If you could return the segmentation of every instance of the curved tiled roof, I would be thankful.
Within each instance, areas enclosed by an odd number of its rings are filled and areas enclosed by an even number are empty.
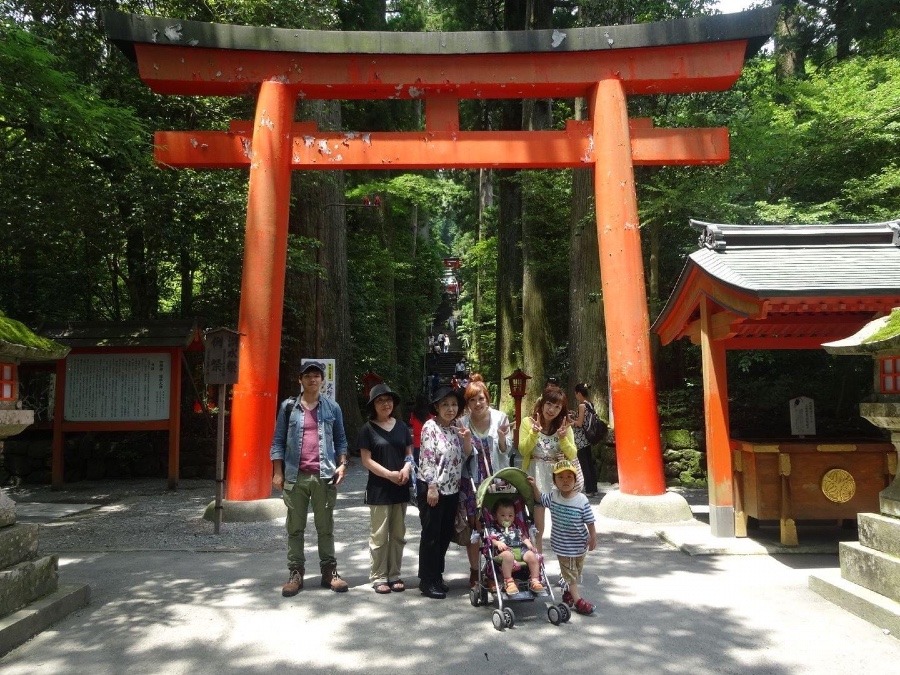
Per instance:
[[[761,345],[740,340],[769,339],[774,347],[780,339],[782,349],[791,337],[796,345],[811,345],[851,334],[866,322],[900,304],[900,221],[866,224],[790,225],[727,225],[690,221],[701,233],[699,250],[690,254],[674,288],[653,326],[665,343],[695,331],[701,301],[706,297],[728,311],[729,327],[723,334],[731,334],[730,345]]]
[[[102,13],[107,36],[134,60],[134,43],[240,50],[332,54],[490,54],[494,53],[600,51],[658,46],[748,40],[748,55],[755,53],[769,38],[780,7],[776,5],[739,13],[694,17],[663,22],[565,29],[522,31],[423,32],[323,31],[219,24],[106,11]]]
[[[720,225],[692,221],[693,226],[702,229],[701,248],[690,255],[688,265],[695,264],[723,283],[762,297],[809,295],[856,295],[882,291],[900,292],[900,221],[860,225],[854,224],[768,226]]]

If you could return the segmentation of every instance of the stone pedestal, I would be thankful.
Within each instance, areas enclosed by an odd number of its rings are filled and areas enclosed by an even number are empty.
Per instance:
[[[836,604],[888,631],[900,639],[900,478],[895,476],[893,483],[879,493],[881,514],[863,513],[858,515],[859,542],[840,542],[840,578],[826,574],[811,575],[809,582],[810,588]],[[893,444],[900,452],[900,432],[898,428],[900,406],[896,403],[860,404],[862,415],[879,426],[890,430]],[[896,463],[893,468],[896,475]]]
[[[0,656],[29,639],[69,613],[86,605],[89,598],[89,588],[85,585],[58,587],[57,556],[38,556],[38,526],[31,524],[17,524],[15,517],[15,503],[0,488]]]
[[[858,514],[860,541],[840,543],[840,574],[821,573],[810,576],[809,585],[811,589],[838,605],[900,638],[900,519],[880,514]]]
[[[880,513],[891,516],[896,518],[900,518],[900,475],[896,475],[896,457],[895,460],[895,477],[892,483],[879,494],[880,504]],[[891,434],[891,440],[898,452],[898,456],[900,456],[900,432],[894,430]]]

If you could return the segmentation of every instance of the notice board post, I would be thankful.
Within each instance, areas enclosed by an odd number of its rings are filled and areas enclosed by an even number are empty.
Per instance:
[[[225,327],[207,330],[204,336],[205,347],[204,358],[204,377],[207,385],[218,385],[217,447],[216,456],[216,492],[214,516],[214,533],[219,534],[222,520],[224,493],[224,456],[225,417],[227,402],[227,385],[237,383],[238,368],[239,332]]]

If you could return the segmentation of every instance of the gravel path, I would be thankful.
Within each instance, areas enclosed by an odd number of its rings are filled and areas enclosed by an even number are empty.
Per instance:
[[[118,481],[87,481],[67,485],[64,490],[54,491],[45,486],[12,488],[6,492],[19,506],[17,510],[25,510],[30,502],[84,507],[75,514],[42,523],[39,545],[42,554],[53,553],[103,551],[271,551],[284,549],[284,520],[280,519],[264,522],[223,524],[220,534],[213,534],[213,523],[202,518],[205,508],[215,497],[215,482],[210,480],[181,480],[177,490],[168,490],[166,481],[159,479],[131,479]]]

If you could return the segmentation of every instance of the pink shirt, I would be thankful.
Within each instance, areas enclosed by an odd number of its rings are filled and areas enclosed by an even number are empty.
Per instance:
[[[300,444],[300,452],[299,471],[303,473],[319,475],[320,468],[318,426],[317,416],[316,411],[318,406],[318,402],[312,409],[303,408],[304,412],[303,431]]]

